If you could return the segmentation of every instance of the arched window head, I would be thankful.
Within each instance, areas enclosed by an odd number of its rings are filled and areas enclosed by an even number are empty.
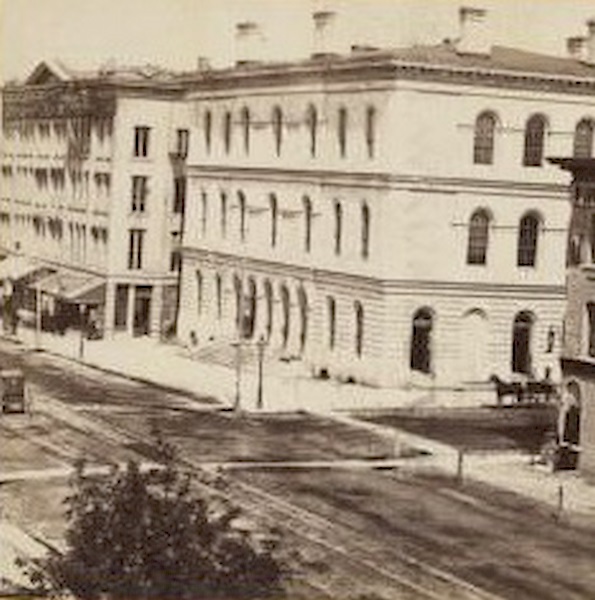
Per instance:
[[[243,137],[244,152],[248,155],[250,148],[250,135],[251,119],[249,110],[247,107],[243,107],[241,114],[241,122]]]
[[[477,117],[475,125],[474,138],[474,163],[488,165],[493,164],[494,160],[495,133],[497,121],[495,114],[491,112],[484,112]]]
[[[318,119],[317,111],[314,105],[310,105],[307,110],[306,119],[309,134],[310,154],[311,157],[315,157],[317,149],[317,141]]]
[[[428,374],[432,372],[431,337],[433,326],[433,316],[431,311],[426,308],[421,308],[413,315],[410,355],[410,369]]]
[[[283,116],[281,108],[275,105],[272,112],[272,119],[275,148],[276,155],[280,157],[282,145],[283,131]]]
[[[517,261],[517,266],[523,266],[534,267],[536,263],[537,249],[540,220],[536,213],[528,213],[520,219],[519,227]]]
[[[369,106],[366,110],[366,126],[365,130],[366,138],[366,143],[368,158],[373,158],[375,153],[376,119],[376,110],[373,106]]]
[[[589,119],[582,119],[577,125],[575,130],[573,154],[575,158],[591,158],[593,154],[594,124],[593,120]]]
[[[524,166],[541,166],[543,162],[544,152],[544,147],[546,128],[546,118],[542,115],[533,115],[527,122],[525,132],[524,155],[523,162]]]
[[[302,202],[303,200],[304,226],[304,248],[306,252],[310,252],[311,248],[312,224],[312,202],[308,196],[304,196]]]
[[[338,138],[339,152],[341,157],[345,157],[347,153],[347,137],[348,115],[346,107],[340,107],[338,114],[338,128],[337,132]]]
[[[486,265],[488,243],[489,239],[489,215],[485,210],[480,209],[475,211],[471,217],[469,224],[467,255],[467,264],[476,265]]]
[[[368,205],[364,202],[361,208],[361,252],[362,258],[366,259],[369,257],[370,239],[370,210]]]
[[[531,337],[534,320],[533,315],[529,312],[524,311],[517,314],[514,319],[513,328],[512,353],[512,372],[519,373],[530,374],[532,369],[531,342]]]
[[[210,110],[207,110],[204,114],[203,120],[204,136],[205,145],[207,153],[210,153],[211,149],[212,135],[212,114]]]
[[[362,304],[358,301],[354,302],[355,324],[355,351],[357,356],[361,357],[363,352],[364,332],[364,312]]]
[[[271,228],[270,232],[271,236],[271,246],[275,247],[277,243],[278,217],[278,203],[277,198],[274,194],[270,194],[269,198],[270,218],[271,219],[270,224]]]
[[[231,112],[227,111],[224,115],[223,130],[224,145],[225,153],[227,154],[231,151],[232,135],[232,117]]]
[[[334,205],[335,219],[334,244],[334,250],[336,255],[340,255],[341,251],[342,243],[342,207],[340,202],[336,201]]]
[[[238,200],[239,222],[239,228],[240,238],[242,242],[245,241],[246,227],[246,200],[245,195],[242,191],[238,191]]]

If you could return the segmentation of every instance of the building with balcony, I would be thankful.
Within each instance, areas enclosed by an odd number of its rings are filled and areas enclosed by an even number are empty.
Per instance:
[[[31,285],[41,297],[45,323],[53,322],[59,329],[79,321],[79,311],[93,320],[93,326],[109,335],[120,330],[136,335],[157,335],[174,326],[177,297],[178,271],[178,246],[181,234],[185,187],[184,161],[189,147],[184,107],[179,101],[183,92],[171,74],[153,67],[133,68],[106,67],[97,72],[75,72],[58,63],[42,62],[24,82],[3,87],[0,219],[0,251],[8,257],[0,263],[0,277],[4,282],[5,305],[21,309],[31,305]]]
[[[595,105],[595,24],[590,24],[589,43],[571,44],[572,56],[558,58],[490,45],[482,35],[485,11],[462,9],[460,40],[396,50],[343,47],[333,32],[333,13],[315,13],[315,52],[303,61],[281,64],[262,61],[255,44],[244,45],[235,67],[198,73],[185,79],[192,137],[187,166],[188,189],[183,246],[178,333],[182,340],[201,346],[226,347],[237,338],[268,341],[267,356],[300,363],[313,375],[386,387],[471,388],[485,383],[492,373],[507,379],[558,377],[565,295],[565,256],[569,211],[565,175],[545,157],[592,152]],[[256,27],[240,26],[239,36],[252,36]]]

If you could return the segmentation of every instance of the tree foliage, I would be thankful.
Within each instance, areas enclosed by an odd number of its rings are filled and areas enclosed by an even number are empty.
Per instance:
[[[280,594],[283,569],[270,544],[264,544],[251,533],[239,530],[235,525],[240,511],[226,502],[217,502],[211,497],[197,495],[192,488],[192,478],[178,470],[174,455],[165,453],[165,467],[157,472],[142,472],[137,463],[131,462],[124,468],[115,470],[107,477],[90,477],[85,475],[84,465],[78,465],[72,481],[73,491],[66,500],[68,524],[65,553],[54,552],[46,558],[31,565],[29,575],[39,591],[54,593],[68,592],[81,599],[112,598],[140,599],[149,598],[235,598],[262,597]]]

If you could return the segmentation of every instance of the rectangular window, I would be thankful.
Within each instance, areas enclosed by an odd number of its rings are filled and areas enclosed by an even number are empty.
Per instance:
[[[187,158],[188,154],[189,144],[189,129],[178,129],[176,133],[176,153],[179,158]]]
[[[126,329],[127,323],[128,302],[129,290],[129,286],[124,284],[118,284],[116,287],[115,300],[114,329],[121,330]]]
[[[149,152],[149,138],[150,128],[145,126],[135,127],[134,144],[134,157],[147,157]]]
[[[144,212],[145,210],[146,199],[148,190],[148,177],[144,176],[132,176],[132,201],[131,210],[134,212]]]
[[[142,269],[143,246],[145,231],[138,229],[131,229],[129,232],[128,268],[137,270]]]
[[[177,214],[181,214],[184,212],[186,192],[186,177],[179,177],[174,180],[174,197],[173,212]]]

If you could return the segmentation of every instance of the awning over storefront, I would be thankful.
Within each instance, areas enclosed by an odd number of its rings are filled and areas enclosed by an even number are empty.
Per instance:
[[[36,272],[48,268],[40,264],[30,260],[22,256],[12,255],[0,261],[0,281],[8,279],[15,281],[22,279]]]
[[[96,305],[103,304],[105,300],[105,279],[99,276],[86,273],[61,269],[57,272],[39,281],[35,284],[35,288],[48,295],[53,296],[67,302],[77,304]]]

